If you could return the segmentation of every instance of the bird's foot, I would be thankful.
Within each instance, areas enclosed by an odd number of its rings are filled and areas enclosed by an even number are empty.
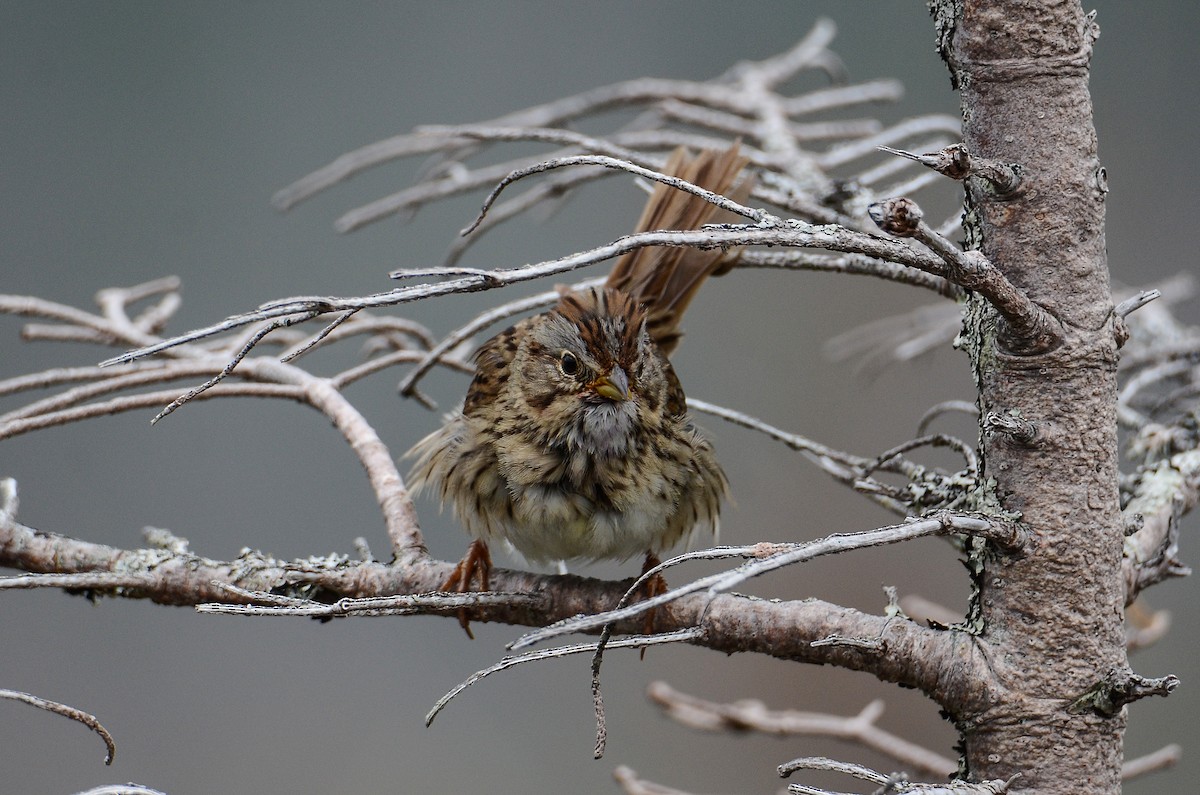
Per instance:
[[[474,591],[484,592],[489,590],[489,576],[492,563],[486,542],[477,539],[472,541],[466,553],[439,590],[450,593],[466,593]],[[459,624],[470,638],[474,639],[466,608],[459,608],[458,613]],[[478,589],[472,589],[471,584],[473,580],[477,580],[479,585]]]

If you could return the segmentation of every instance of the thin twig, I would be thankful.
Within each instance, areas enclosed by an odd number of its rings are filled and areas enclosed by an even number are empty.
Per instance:
[[[664,101],[679,102],[745,116],[757,111],[744,90],[746,75],[755,77],[768,89],[805,68],[829,68],[827,40],[834,26],[822,20],[789,51],[762,61],[738,64],[714,81],[703,82],[642,78],[605,86],[481,122],[478,127],[540,128],[567,127],[573,120],[619,106],[631,107]],[[469,138],[451,134],[439,137],[414,132],[379,141],[346,154],[277,193],[272,203],[284,210],[364,170],[401,157],[451,151],[476,143]],[[821,89],[779,101],[784,115],[797,115],[873,102],[892,101],[902,96],[902,86],[896,80],[879,80],[857,85]]]
[[[402,350],[377,357],[343,371],[330,378],[330,382],[339,390],[352,383],[394,365],[409,363],[424,363],[427,359],[427,354],[421,351]],[[432,364],[440,365],[460,373],[470,374],[474,372],[473,365],[452,356],[440,356]]]
[[[1114,314],[1118,317],[1124,318],[1133,312],[1162,296],[1161,290],[1153,289],[1148,291],[1141,291],[1136,295],[1122,301],[1114,307]]]
[[[970,481],[954,475],[945,476],[897,456],[890,458],[884,467],[879,467],[877,460],[854,455],[829,448],[799,435],[783,431],[746,414],[691,398],[689,405],[697,410],[717,416],[733,423],[765,434],[797,450],[829,475],[898,514],[908,516],[915,512],[925,512],[935,507],[950,507],[966,494]],[[920,506],[902,492],[870,478],[869,471],[876,468],[898,472],[911,480],[922,484],[920,489],[928,498],[934,491],[944,494],[948,499],[941,503],[922,502]],[[960,441],[952,440],[950,444],[969,451],[969,447]],[[972,452],[965,452],[965,456],[971,461]]]
[[[819,164],[827,169],[839,166],[856,159],[875,153],[880,146],[893,143],[910,137],[932,133],[950,133],[957,136],[961,133],[961,121],[956,117],[945,114],[933,114],[906,119],[874,135],[844,144],[819,157]]]
[[[277,329],[283,328],[312,319],[318,313],[310,311],[291,317],[274,320],[255,332],[225,366],[215,375],[202,384],[177,397],[166,406],[149,422],[153,425],[189,401],[215,386],[227,377],[261,340]]]
[[[872,185],[896,173],[910,169],[914,161],[919,162],[919,157],[905,151],[882,145],[877,148],[881,151],[901,155],[900,157],[885,160],[873,167],[859,173],[856,178],[859,183],[865,185]],[[946,146],[948,142],[943,136],[926,140],[915,147],[919,149],[929,149]],[[884,195],[895,195],[886,192]]]
[[[759,543],[754,545],[734,547],[725,546],[686,552],[658,564],[643,572],[626,590],[616,605],[616,609],[623,608],[642,591],[644,586],[670,568],[695,560],[723,560],[736,557],[743,558],[762,558],[780,551],[785,547],[778,544]],[[591,663],[591,689],[596,730],[593,754],[596,759],[602,758],[605,752],[607,733],[600,675],[605,651],[610,643],[613,631],[613,623],[606,623],[601,629]]]
[[[280,358],[281,362],[288,363],[302,355],[322,342],[340,326],[350,320],[358,310],[351,309],[340,314],[319,332],[311,337],[306,341],[286,352]]]
[[[954,759],[935,753],[875,725],[884,711],[884,701],[876,700],[867,704],[859,714],[847,717],[836,715],[788,710],[770,710],[759,700],[741,700],[725,705],[677,691],[664,682],[652,682],[648,688],[648,698],[664,709],[669,717],[688,727],[711,731],[752,731],[787,736],[797,735],[831,737],[851,741],[883,754],[923,775],[934,777],[949,777],[958,767]]]
[[[627,795],[693,795],[691,793],[662,785],[640,778],[632,768],[622,765],[614,769],[613,777]]]
[[[130,326],[130,334],[120,334],[107,319],[75,308],[36,297],[12,295],[0,295],[0,314],[37,317],[41,319],[58,321],[67,324],[74,331],[92,332],[97,336],[91,341],[102,341],[107,344],[147,345],[153,339],[150,335],[139,331]]]
[[[974,403],[961,400],[949,400],[936,404],[926,411],[918,421],[917,430],[918,435],[924,435],[932,422],[942,415],[953,412],[961,413],[979,419],[979,407]]]
[[[1182,759],[1182,748],[1177,744],[1173,743],[1153,752],[1127,761],[1122,765],[1121,776],[1122,781],[1127,781],[1154,772],[1174,766]]]
[[[862,765],[842,762],[823,757],[801,757],[779,765],[777,769],[781,777],[786,777],[799,770],[822,770],[843,773],[876,784],[884,784],[888,782],[888,777]]]
[[[1135,409],[1133,403],[1136,396],[1143,389],[1191,371],[1196,365],[1191,360],[1180,360],[1166,361],[1154,366],[1148,367],[1127,380],[1117,397],[1117,416],[1121,423],[1127,427],[1135,429],[1146,426],[1151,419]]]
[[[799,770],[813,770],[837,772],[878,785],[876,795],[902,795],[1000,795],[1010,792],[1012,784],[1020,777],[1019,772],[1006,780],[996,779],[980,782],[968,782],[960,780],[939,784],[912,783],[906,773],[894,773],[886,776],[866,766],[834,760],[823,757],[806,757],[792,760],[779,766],[778,770],[780,777],[786,777]],[[787,791],[801,795],[848,795],[802,784],[790,784]]]
[[[1,415],[0,423],[37,416],[69,408],[90,399],[140,386],[208,375],[214,369],[212,364],[188,361],[165,362],[155,361],[141,364],[136,370],[125,372],[88,368],[99,382],[76,387],[25,405]]]
[[[639,104],[667,98],[680,99],[736,111],[746,109],[738,90],[730,86],[679,80],[640,78],[589,90],[583,93],[512,113],[484,122],[479,126],[534,127],[549,127],[614,106]],[[377,142],[340,156],[328,165],[315,171],[276,193],[272,201],[279,209],[289,209],[298,203],[362,171],[395,159],[441,151],[473,142],[467,138],[442,139],[410,132]]]
[[[0,425],[0,440],[42,429],[134,410],[158,408],[178,395],[178,390],[163,390],[154,392],[120,396],[108,400],[47,413],[32,417],[8,421]],[[304,394],[300,387],[289,385],[261,383],[220,384],[193,397],[200,399],[236,396],[282,398],[304,401]]]
[[[427,727],[454,697],[476,682],[490,675],[523,663],[556,658],[595,651],[596,643],[585,643],[558,647],[505,657],[497,663],[485,669],[478,671],[441,697],[425,717]],[[700,636],[703,632],[698,626],[656,635],[645,635],[633,636],[610,642],[609,646],[619,648],[643,648],[660,644],[687,642]]]
[[[81,723],[100,736],[106,747],[105,765],[111,765],[114,759],[116,747],[112,735],[103,727],[95,716],[73,707],[57,702],[35,696],[24,692],[7,689],[0,689],[0,698],[22,702],[46,711],[61,715]]]
[[[762,433],[800,452],[823,471],[891,511],[903,516],[910,515],[910,504],[882,483],[870,478],[866,471],[874,460],[836,450],[820,444],[799,435],[783,431],[749,415],[695,399],[688,399],[689,406],[695,410],[714,415],[733,423]],[[906,475],[918,477],[925,475],[914,466],[906,466]],[[895,463],[900,464],[902,459],[897,459]]]
[[[606,624],[624,621],[693,593],[706,592],[710,598],[722,592],[727,591],[750,579],[786,566],[808,561],[821,556],[877,546],[904,542],[927,536],[959,533],[987,537],[1008,548],[1023,543],[1023,536],[1016,526],[1006,522],[990,521],[976,517],[943,512],[927,518],[856,533],[834,534],[805,543],[780,545],[781,551],[767,557],[750,561],[732,570],[703,577],[685,585],[625,607],[585,616],[577,616],[525,634],[508,645],[511,650],[519,650],[562,635],[595,630]]]
[[[753,251],[740,251],[734,264],[735,268],[773,268],[874,276],[878,278],[927,289],[954,300],[959,300],[966,294],[961,288],[942,277],[905,265],[885,260],[852,254],[839,256],[817,251]]]
[[[403,304],[442,295],[480,291],[565,273],[645,247],[658,246],[684,246],[708,249],[761,245],[820,248],[847,253],[856,253],[915,267],[940,275],[943,266],[937,257],[897,241],[833,226],[815,226],[800,222],[788,222],[782,227],[761,228],[748,226],[710,227],[701,230],[644,232],[624,236],[610,243],[553,260],[548,260],[517,268],[488,271],[486,276],[471,276],[398,288],[387,292],[352,298],[320,297],[296,297],[270,302],[259,308],[166,340],[158,340],[99,363],[102,367],[128,362],[259,322],[291,319],[275,327],[282,327],[323,314]]]
[[[578,155],[558,158],[540,162],[524,168],[514,170],[502,179],[485,199],[477,218],[459,233],[464,236],[470,235],[486,216],[489,209],[501,192],[510,184],[528,176],[559,168],[578,166],[598,166],[627,172],[643,178],[653,180],[700,197],[725,210],[765,225],[771,221],[773,217],[764,211],[749,207],[695,185],[681,178],[639,166],[627,160],[601,155]]]
[[[501,305],[478,315],[470,322],[451,332],[429,351],[421,362],[411,370],[401,383],[398,390],[401,395],[409,395],[422,377],[448,352],[478,332],[504,319],[536,309],[544,308],[558,301],[562,294],[560,290],[552,290]],[[583,290],[603,284],[604,278],[586,280],[571,286],[569,290]]]
[[[453,266],[474,245],[481,240],[486,232],[504,222],[518,216],[543,203],[563,200],[573,188],[613,173],[603,168],[581,168],[573,172],[555,176],[535,185],[516,197],[494,205],[486,218],[478,224],[470,235],[456,237],[449,247],[443,261],[444,266]]]
[[[903,96],[904,86],[899,80],[884,78],[848,86],[836,86],[817,90],[794,97],[783,97],[782,104],[783,111],[790,116],[799,116],[839,108],[848,108],[856,105],[896,101]]]
[[[865,475],[879,469],[885,469],[889,463],[895,461],[902,453],[925,446],[950,448],[962,455],[967,466],[967,473],[974,478],[978,472],[978,460],[975,450],[967,443],[957,438],[944,434],[933,434],[912,439],[894,447],[878,455],[874,462],[866,468]]]

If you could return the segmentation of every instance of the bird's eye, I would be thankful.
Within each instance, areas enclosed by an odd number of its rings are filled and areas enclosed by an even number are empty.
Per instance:
[[[580,365],[576,356],[569,351],[563,351],[560,355],[559,364],[559,368],[564,375],[571,376],[577,375],[580,369]]]

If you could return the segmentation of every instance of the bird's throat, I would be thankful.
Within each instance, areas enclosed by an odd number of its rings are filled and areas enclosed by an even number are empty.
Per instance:
[[[581,411],[571,446],[589,455],[605,458],[628,456],[636,446],[634,437],[637,431],[637,411],[632,401],[606,401],[586,406]]]

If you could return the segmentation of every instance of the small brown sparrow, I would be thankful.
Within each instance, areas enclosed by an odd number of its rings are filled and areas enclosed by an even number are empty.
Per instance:
[[[450,507],[474,540],[442,590],[465,592],[477,577],[480,590],[488,590],[489,542],[499,539],[510,544],[531,562],[622,560],[645,553],[646,569],[657,564],[657,557],[685,537],[717,535],[721,500],[728,496],[728,484],[712,448],[688,416],[685,394],[667,356],[680,341],[679,318],[703,281],[728,263],[722,251],[659,247],[639,249],[620,258],[603,288],[565,293],[553,310],[521,321],[487,341],[476,354],[476,371],[462,409],[408,452],[418,458],[409,476],[414,491],[429,490]],[[640,219],[637,230],[694,229],[713,221],[721,210],[691,194],[658,183]],[[719,194],[729,192],[746,162],[735,145],[722,152],[705,151],[693,158],[680,148],[671,157],[665,171]],[[748,179],[735,192],[748,194]]]

